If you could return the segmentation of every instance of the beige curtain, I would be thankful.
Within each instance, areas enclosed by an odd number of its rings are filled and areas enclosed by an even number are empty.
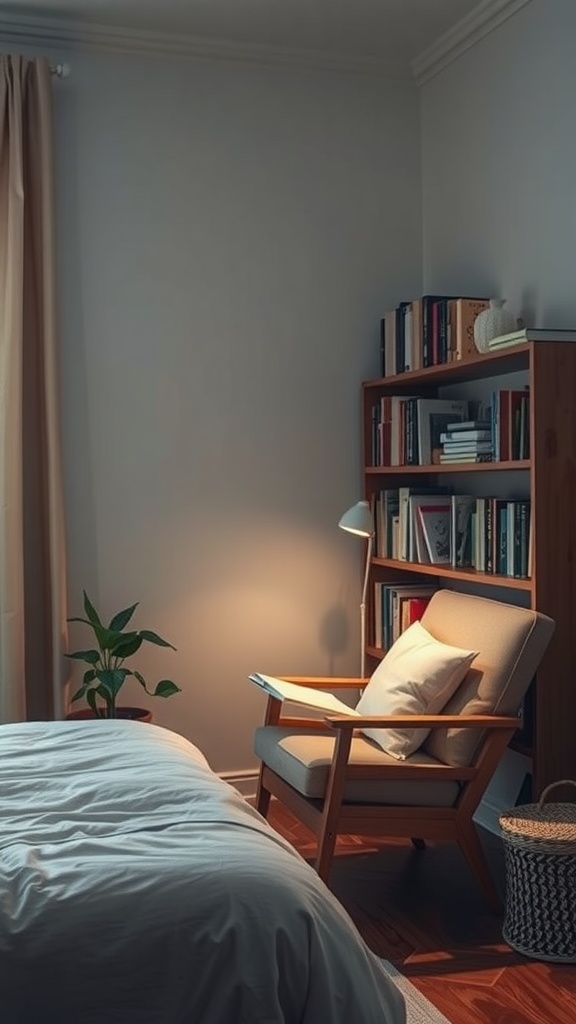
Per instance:
[[[51,74],[47,60],[0,56],[0,722],[61,717],[65,671],[66,618],[64,541],[55,326],[55,288]]]

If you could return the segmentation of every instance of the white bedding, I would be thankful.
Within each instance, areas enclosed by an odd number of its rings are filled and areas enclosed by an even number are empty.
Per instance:
[[[124,721],[30,723],[0,726],[0,1019],[3,1024],[318,1024],[404,1024],[404,1002],[338,902],[301,857],[228,785],[212,772],[200,751],[181,737],[160,727]]]

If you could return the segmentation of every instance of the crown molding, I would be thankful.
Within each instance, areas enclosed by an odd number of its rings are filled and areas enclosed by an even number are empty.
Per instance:
[[[232,40],[207,38],[98,24],[79,23],[71,20],[2,12],[0,16],[0,41],[17,44],[48,45],[73,49],[77,47],[93,51],[122,54],[162,55],[178,58],[194,58],[207,61],[313,71],[329,71],[413,79],[419,87],[431,79],[466,51],[529,3],[532,0],[482,0],[478,7],[462,19],[412,62],[410,67],[394,60],[355,54],[333,53],[311,49],[287,48],[237,42]]]
[[[418,86],[422,85],[440,72],[467,50],[493,31],[502,23],[517,13],[532,0],[484,0],[481,4],[457,23],[453,27],[413,61],[412,72]]]
[[[329,53],[312,49],[287,48],[237,42],[232,40],[208,38],[98,24],[82,24],[71,20],[7,14],[3,12],[0,16],[0,41],[20,44],[39,44],[70,48],[80,47],[86,50],[123,54],[165,55],[180,58],[196,58],[201,60],[313,71],[332,71],[398,77],[411,80],[411,70],[407,64],[356,54]]]

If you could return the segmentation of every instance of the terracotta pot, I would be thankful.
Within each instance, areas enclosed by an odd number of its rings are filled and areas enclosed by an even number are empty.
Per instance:
[[[152,713],[147,709],[136,707],[121,707],[116,708],[115,719],[128,719],[146,723],[152,722]],[[89,708],[84,708],[80,710],[69,712],[66,716],[66,720],[86,720],[95,718],[93,711]]]

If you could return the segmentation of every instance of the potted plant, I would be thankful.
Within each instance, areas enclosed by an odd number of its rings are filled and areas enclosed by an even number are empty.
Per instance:
[[[90,708],[70,713],[68,718],[133,718],[150,721],[152,714],[146,709],[117,706],[118,695],[127,678],[133,676],[150,696],[167,698],[182,690],[173,681],[166,679],[159,681],[154,689],[149,689],[145,679],[139,672],[126,666],[125,661],[135,654],[145,642],[177,650],[172,645],[157,634],[149,630],[125,630],[138,604],[137,603],[115,614],[107,626],[103,623],[84,590],[84,607],[86,618],[77,617],[69,618],[68,622],[80,622],[90,627],[94,635],[95,645],[88,649],[67,653],[67,657],[84,662],[89,665],[80,687],[71,698],[72,703],[85,698]]]

